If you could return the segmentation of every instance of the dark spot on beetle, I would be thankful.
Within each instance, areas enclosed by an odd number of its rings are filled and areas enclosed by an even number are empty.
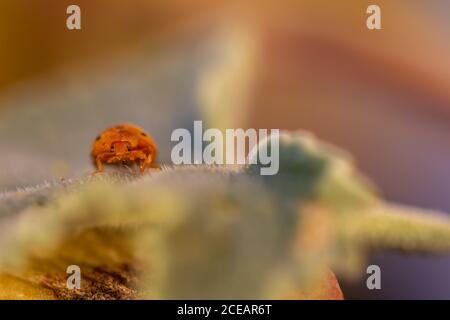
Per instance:
[[[96,141],[100,140],[101,136],[100,135],[96,137]]]
[[[143,136],[147,136],[147,134],[143,132],[141,132],[142,137]]]
[[[37,197],[36,202],[37,206],[44,206],[46,204],[47,200],[45,196],[41,195]]]

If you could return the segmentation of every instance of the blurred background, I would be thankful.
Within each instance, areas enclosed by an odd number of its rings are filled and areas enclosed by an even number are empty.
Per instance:
[[[92,140],[104,127],[123,122],[137,123],[154,136],[161,150],[161,162],[170,163],[170,134],[173,129],[183,127],[191,129],[193,120],[202,119],[211,126],[295,129],[305,129],[351,152],[361,171],[373,180],[387,200],[450,212],[450,169],[450,41],[450,3],[446,0],[400,0],[394,1],[334,0],[258,1],[166,1],[134,0],[133,4],[103,0],[50,1],[3,0],[0,4],[0,146],[1,152],[0,191],[12,190],[54,179],[76,177],[93,171],[89,156]],[[358,282],[342,284],[346,298],[364,299],[450,299],[450,257],[409,257],[393,254],[374,254],[371,262],[380,265],[382,273],[382,290],[368,291],[363,278]],[[382,30],[369,31],[366,27],[366,9],[371,4],[380,5],[382,12]],[[66,9],[71,3],[81,7],[81,30],[68,30]]]

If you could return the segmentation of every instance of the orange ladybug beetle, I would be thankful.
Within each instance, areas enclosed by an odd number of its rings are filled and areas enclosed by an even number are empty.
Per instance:
[[[138,163],[140,168],[140,172],[143,173],[147,167],[158,168],[160,167],[155,163],[158,152],[156,145],[151,136],[146,133],[143,129],[131,124],[121,124],[109,128],[103,131],[96,139],[92,147],[92,156],[98,172],[104,171],[104,164],[129,164]]]

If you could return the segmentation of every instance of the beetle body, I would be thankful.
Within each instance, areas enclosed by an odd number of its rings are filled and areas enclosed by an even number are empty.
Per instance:
[[[96,139],[92,147],[92,156],[98,171],[100,172],[104,170],[104,164],[129,164],[138,163],[142,174],[147,167],[158,167],[155,163],[158,151],[155,143],[151,136],[146,133],[143,129],[131,124],[121,124],[109,128],[103,131]]]

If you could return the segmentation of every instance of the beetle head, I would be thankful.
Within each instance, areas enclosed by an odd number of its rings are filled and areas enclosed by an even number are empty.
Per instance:
[[[130,142],[126,141],[116,141],[111,144],[111,152],[112,152],[117,156],[124,156],[130,152],[131,150],[131,146]]]

